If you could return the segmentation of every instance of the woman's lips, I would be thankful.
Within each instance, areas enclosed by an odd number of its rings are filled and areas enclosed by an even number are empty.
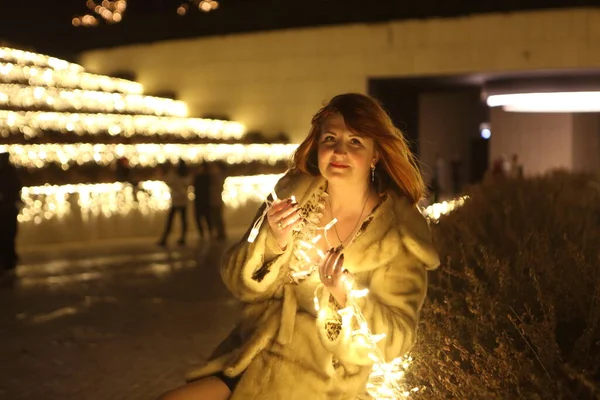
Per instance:
[[[339,168],[343,169],[348,168],[348,165],[341,164],[337,163],[330,163],[331,166],[335,168]]]

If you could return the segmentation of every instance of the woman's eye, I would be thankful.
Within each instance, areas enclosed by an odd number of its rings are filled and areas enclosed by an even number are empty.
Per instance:
[[[357,145],[361,145],[363,143],[358,139],[355,138],[350,140],[351,144]]]
[[[323,142],[332,141],[334,140],[334,137],[330,135],[329,136],[325,136],[323,139]]]

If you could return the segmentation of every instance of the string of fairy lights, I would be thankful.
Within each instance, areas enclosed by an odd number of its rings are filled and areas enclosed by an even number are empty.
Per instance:
[[[356,299],[367,296],[369,292],[367,288],[355,289],[355,281],[350,274],[344,274],[342,279],[347,295],[347,303],[345,308],[336,311],[327,305],[329,294],[323,284],[316,279],[316,272],[327,255],[315,245],[324,237],[327,238],[327,232],[338,222],[335,218],[322,228],[318,225],[320,217],[313,216],[303,220],[294,237],[293,251],[296,262],[291,262],[289,276],[291,281],[297,283],[311,279],[317,284],[313,297],[318,322],[324,326],[326,321],[332,319],[341,321],[342,330],[349,330],[351,344],[366,351],[373,364],[366,388],[370,396],[377,400],[392,400],[409,397],[411,393],[418,391],[419,387],[409,388],[403,379],[412,359],[410,355],[398,357],[387,363],[383,353],[376,343],[385,338],[386,334],[372,334],[367,321]],[[256,238],[267,213],[273,202],[266,198],[266,206],[262,214],[255,222],[247,238],[248,242],[253,242]],[[274,202],[278,197],[274,190],[270,194]]]
[[[0,136],[20,135],[27,139],[41,135],[46,131],[87,135],[108,134],[114,136],[130,137],[135,135],[156,136],[170,136],[182,138],[238,139],[243,136],[246,127],[236,122],[198,118],[186,118],[188,110],[185,102],[169,99],[143,95],[143,86],[136,82],[87,73],[79,65],[43,55],[0,46],[0,62],[0,77],[0,105],[24,109],[45,107],[53,111],[24,111],[0,110]],[[62,112],[66,110],[76,112]]]
[[[131,167],[153,167],[167,162],[176,164],[180,159],[190,164],[219,161],[229,164],[235,164],[257,162],[274,165],[280,162],[289,160],[298,145],[290,144],[140,144],[102,144],[78,143],[69,144],[0,145],[0,152],[9,152],[11,162],[16,166],[26,168],[43,168],[53,164],[65,170],[75,165],[94,164],[105,166],[110,165],[119,158],[126,157]]]
[[[119,78],[115,78],[86,72],[76,72],[66,69],[55,69],[47,67],[30,66],[22,62],[20,64],[0,62],[0,82],[5,83],[27,83],[33,86],[42,86],[75,89],[91,90],[109,92],[117,92],[127,94],[141,94],[143,91],[143,86],[139,83]]]
[[[245,126],[237,122],[197,118],[163,117],[148,115],[96,114],[34,111],[0,111],[0,136],[5,137],[12,135],[23,136],[27,139],[41,135],[45,132],[59,132],[67,134],[72,133],[83,136],[108,135],[128,138],[134,136],[159,136],[164,137],[220,139],[240,139],[244,134]]]
[[[93,216],[99,216],[110,217],[114,215],[126,215],[135,209],[145,215],[158,211],[168,209],[170,205],[170,194],[168,186],[163,181],[143,181],[134,187],[130,184],[121,182],[97,184],[51,185],[28,187],[24,187],[21,192],[22,207],[18,217],[20,224],[29,222],[37,224],[57,218],[61,219],[72,213],[77,208],[84,221]]]
[[[71,63],[64,60],[42,54],[5,47],[0,47],[0,61],[22,65],[30,65],[38,67],[48,68],[59,71],[66,71],[70,73],[78,73],[83,72],[83,67],[77,64]]]
[[[413,393],[419,391],[418,387],[410,388],[404,377],[413,358],[409,355],[405,355],[388,362],[378,344],[387,335],[371,333],[367,320],[362,312],[357,300],[368,295],[369,290],[365,288],[359,289],[355,287],[355,281],[350,274],[344,274],[342,278],[347,294],[347,304],[345,308],[337,311],[322,305],[329,303],[323,299],[328,297],[328,293],[322,283],[318,283],[314,296],[314,303],[318,316],[319,323],[325,323],[334,313],[338,313],[343,329],[350,330],[351,344],[366,350],[373,364],[366,388],[370,396],[378,400],[391,400],[408,397]],[[297,261],[290,264],[290,277],[292,281],[297,282],[313,278],[319,266],[327,255],[316,246],[322,237],[327,238],[327,232],[338,222],[335,218],[324,227],[318,226],[318,219],[306,218],[301,224],[298,232],[294,239],[294,254]],[[464,203],[465,197],[451,202],[445,202],[441,205],[435,204],[420,210],[431,220],[437,220],[441,214],[445,214]],[[265,209],[262,215],[255,221],[247,240],[251,243],[256,239],[260,226],[263,222],[272,202],[267,199]],[[278,199],[277,195],[273,189],[270,196],[274,200]]]
[[[101,113],[111,113],[116,112],[132,114],[148,114],[160,116],[185,117],[187,113],[187,107],[184,102],[170,99],[136,94],[126,94],[76,89],[64,89],[52,87],[35,86],[18,84],[0,84],[0,105],[18,108],[40,108],[47,107],[55,111],[94,112]]]

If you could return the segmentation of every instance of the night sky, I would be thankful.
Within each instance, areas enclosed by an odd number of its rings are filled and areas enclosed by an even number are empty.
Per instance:
[[[205,36],[233,33],[358,22],[377,22],[396,19],[426,18],[436,16],[449,17],[488,12],[507,12],[519,10],[599,5],[599,0],[481,0],[472,2],[460,0],[421,0],[417,1],[377,0],[221,0],[219,9],[208,13],[203,13],[194,9],[184,17],[177,16],[176,10],[183,0],[130,0],[122,22],[112,25],[102,24],[92,28],[73,27],[71,21],[74,16],[86,14],[85,0],[3,0],[0,6],[0,41],[7,45],[71,59],[79,52],[89,49],[178,38]]]

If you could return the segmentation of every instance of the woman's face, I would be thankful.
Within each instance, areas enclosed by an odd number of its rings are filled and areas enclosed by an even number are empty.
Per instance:
[[[335,114],[326,118],[322,126],[321,134],[318,141],[318,166],[322,176],[331,182],[340,181],[355,184],[369,181],[371,165],[375,165],[377,156],[373,139],[361,135],[348,130],[343,117],[339,114]]]

